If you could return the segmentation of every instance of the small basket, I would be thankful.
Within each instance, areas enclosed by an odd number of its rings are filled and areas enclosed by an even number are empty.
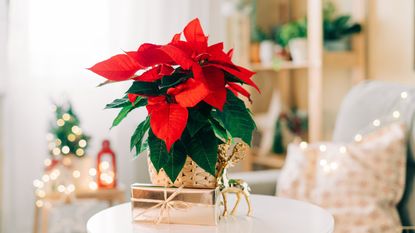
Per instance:
[[[165,186],[169,187],[173,186],[178,187],[183,186],[187,188],[215,188],[217,185],[217,180],[214,176],[210,174],[200,167],[188,156],[186,160],[185,164],[182,170],[179,174],[177,178],[173,183],[162,168],[158,174],[149,157],[148,158],[148,166],[150,177],[152,184],[159,186]]]

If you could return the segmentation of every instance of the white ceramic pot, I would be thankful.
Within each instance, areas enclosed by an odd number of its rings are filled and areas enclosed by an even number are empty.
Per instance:
[[[265,40],[260,43],[259,53],[260,59],[262,65],[271,65],[272,63],[273,58],[274,54],[274,44],[273,42],[269,40]]]
[[[289,44],[288,44],[291,55],[294,64],[295,63],[303,63],[307,62],[308,58],[308,52],[307,39],[305,38],[296,38],[291,40],[290,39]]]

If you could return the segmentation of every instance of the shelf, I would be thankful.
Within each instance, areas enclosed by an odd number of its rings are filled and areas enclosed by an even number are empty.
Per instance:
[[[356,58],[357,56],[355,52],[351,51],[324,51],[323,55],[324,67],[332,67],[336,68],[341,67],[352,67],[356,65]],[[256,72],[270,71],[277,72],[282,70],[286,70],[307,69],[309,66],[309,62],[295,63],[291,61],[284,61],[278,64],[264,65],[260,63],[255,63],[250,65],[251,69]]]
[[[285,160],[285,155],[275,154],[270,154],[266,156],[254,156],[252,160],[253,164],[259,165],[271,168],[280,169],[283,167]]]
[[[334,68],[343,67],[354,67],[356,64],[357,56],[355,52],[351,51],[324,51],[323,58],[324,63],[323,63],[325,67],[330,67]]]
[[[251,64],[250,67],[253,71],[257,72],[268,71],[272,71],[277,72],[281,70],[288,70],[303,69],[307,69],[309,66],[309,62],[295,63],[291,61],[283,61],[283,62],[276,64],[264,65],[260,63]]]

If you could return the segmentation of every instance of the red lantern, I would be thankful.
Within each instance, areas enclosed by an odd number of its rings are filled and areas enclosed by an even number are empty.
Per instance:
[[[97,183],[99,188],[110,189],[115,188],[117,180],[116,179],[116,160],[114,152],[112,151],[110,147],[110,143],[108,140],[104,140],[102,144],[102,148],[97,157]]]

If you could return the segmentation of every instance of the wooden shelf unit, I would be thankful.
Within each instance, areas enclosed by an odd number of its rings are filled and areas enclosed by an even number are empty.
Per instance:
[[[250,64],[247,62],[252,70],[258,73],[265,72],[275,72],[278,79],[278,88],[285,89],[281,95],[283,101],[287,101],[287,95],[292,89],[290,82],[293,73],[302,70],[307,70],[307,100],[309,122],[308,141],[315,142],[322,139],[322,115],[323,103],[322,99],[323,85],[323,67],[327,67],[331,69],[351,69],[351,79],[353,84],[360,82],[366,78],[366,31],[352,37],[352,51],[324,51],[323,47],[322,28],[322,4],[323,0],[305,0],[307,4],[306,14],[308,21],[308,62],[294,64],[292,61],[284,61],[275,65]],[[271,168],[281,168],[284,163],[285,156],[277,156],[270,153],[266,154],[262,153],[251,153],[254,154],[249,161],[250,165],[244,165],[246,170],[252,169],[253,164],[264,166]],[[367,0],[351,0],[353,5],[351,14],[354,20],[365,26],[367,11]],[[269,122],[269,127],[275,128],[275,119],[264,119]],[[297,4],[289,4],[290,6],[297,5],[299,0],[288,0],[291,1],[297,1]],[[269,113],[264,114],[275,117],[275,114]],[[269,17],[265,13],[259,17]],[[243,48],[250,48],[246,44]],[[271,135],[268,129],[267,134]],[[268,128],[263,126],[261,128]]]

